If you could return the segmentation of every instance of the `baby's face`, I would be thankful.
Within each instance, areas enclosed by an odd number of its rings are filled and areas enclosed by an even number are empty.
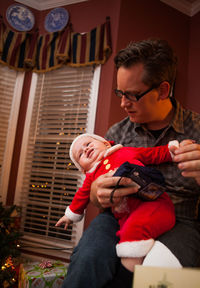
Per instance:
[[[104,155],[106,151],[110,146],[109,141],[108,143],[105,139],[105,142],[100,141],[88,136],[85,136],[76,141],[73,148],[72,152],[75,159],[83,169],[86,172],[90,170],[96,162],[102,160]]]

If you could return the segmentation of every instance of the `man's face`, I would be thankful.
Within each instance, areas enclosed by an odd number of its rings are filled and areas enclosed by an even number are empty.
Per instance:
[[[75,159],[83,169],[86,172],[90,170],[96,162],[100,161],[103,157],[105,153],[105,151],[111,146],[108,141],[103,142],[88,136],[86,136],[81,138],[75,142],[72,153]]]
[[[159,96],[158,89],[153,89],[136,102],[129,101],[124,95],[121,99],[121,106],[127,113],[130,119],[130,121],[138,123],[144,123],[150,126],[156,122],[161,120],[159,108],[160,106],[160,101]],[[139,63],[129,68],[121,67],[118,69],[117,76],[117,89],[118,89],[124,92],[131,92],[136,94],[140,94],[147,90],[147,89],[151,88],[143,83],[142,78],[143,80],[144,71],[143,64]]]

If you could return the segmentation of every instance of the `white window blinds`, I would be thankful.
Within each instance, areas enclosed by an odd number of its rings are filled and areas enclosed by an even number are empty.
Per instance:
[[[27,250],[41,252],[49,256],[53,255],[68,259],[77,239],[79,231],[78,226],[74,224],[66,231],[62,228],[55,228],[55,224],[62,215],[63,217],[66,206],[70,204],[75,193],[82,182],[83,176],[75,167],[71,162],[69,155],[69,148],[72,141],[76,136],[87,131],[93,132],[96,109],[96,101],[98,90],[98,81],[94,81],[97,74],[99,75],[100,68],[96,68],[95,74],[92,67],[75,68],[67,67],[39,75],[33,74],[30,98],[25,128],[17,186],[17,191],[16,202],[20,203],[23,207],[22,228],[24,235],[23,245],[27,246]]]
[[[22,87],[23,83],[24,73],[17,72],[6,67],[0,64],[0,127],[0,199],[5,205],[8,186],[9,176],[12,158],[13,149],[15,137],[17,122],[18,115],[21,97]]]

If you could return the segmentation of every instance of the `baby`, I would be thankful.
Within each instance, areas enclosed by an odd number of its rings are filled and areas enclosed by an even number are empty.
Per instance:
[[[79,221],[83,218],[84,211],[90,199],[90,188],[93,181],[101,175],[120,167],[117,171],[121,169],[123,163],[126,162],[125,167],[139,167],[147,170],[144,171],[151,174],[158,170],[152,168],[144,167],[144,165],[155,164],[172,161],[174,146],[179,146],[178,141],[171,141],[168,145],[146,148],[124,147],[120,144],[112,146],[110,142],[99,136],[94,134],[83,134],[75,138],[70,148],[70,157],[78,169],[85,173],[86,177],[82,186],[76,193],[70,205],[66,208],[65,215],[55,224],[58,226],[65,224],[65,230],[70,223]],[[169,230],[175,225],[175,218],[174,207],[168,195],[165,191],[155,201],[145,201],[137,197],[125,197],[121,204],[115,208],[114,204],[111,211],[118,220],[120,228],[117,234],[119,238],[119,242],[116,247],[118,257],[125,258],[132,258],[132,265],[141,264],[143,259],[150,250],[154,244],[155,238]],[[124,176],[122,172],[121,176]]]

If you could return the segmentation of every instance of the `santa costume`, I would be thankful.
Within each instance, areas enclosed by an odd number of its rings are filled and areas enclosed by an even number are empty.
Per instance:
[[[120,257],[144,257],[151,249],[154,243],[154,239],[172,228],[175,223],[175,214],[173,204],[166,192],[164,192],[155,201],[145,201],[138,197],[124,197],[122,202],[119,205],[112,208],[114,215],[118,220],[120,228],[116,235],[119,237],[119,242],[116,247],[117,255]],[[173,141],[167,145],[147,148],[123,147],[119,144],[113,146],[107,150],[103,160],[99,161],[91,170],[86,173],[86,177],[82,186],[76,193],[70,205],[66,208],[65,215],[74,222],[80,221],[83,217],[84,211],[88,204],[90,199],[90,188],[93,181],[101,175],[121,166],[124,162],[128,161],[129,168],[138,167],[144,167],[145,174],[151,181],[149,182],[159,182],[159,184],[163,184],[163,180],[162,175],[157,178],[154,178],[156,169],[150,169],[144,165],[157,164],[172,161],[172,155],[169,150],[168,145],[177,145],[177,141]],[[89,136],[101,141],[105,141],[105,139],[99,136],[92,134],[82,134],[73,141],[70,150],[70,156],[72,160],[79,169],[82,167],[75,161],[72,152],[73,145],[79,137]],[[117,174],[117,176],[124,176],[124,174]],[[138,173],[140,181],[142,179]]]

